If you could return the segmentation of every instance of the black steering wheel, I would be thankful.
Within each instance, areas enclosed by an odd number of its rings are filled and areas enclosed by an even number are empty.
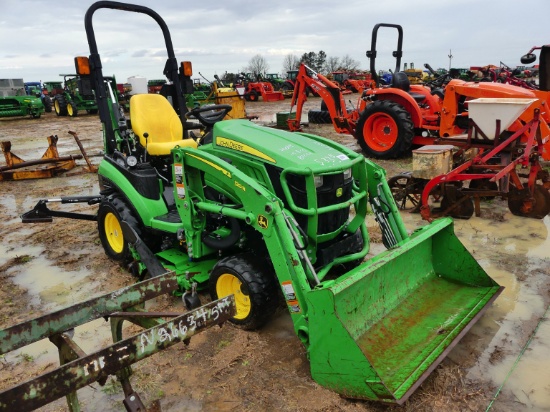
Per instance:
[[[205,127],[207,131],[213,127],[215,123],[223,119],[228,112],[232,110],[232,106],[227,104],[217,104],[215,105],[208,105],[204,106],[196,107],[187,112],[185,116],[188,119],[196,119]]]

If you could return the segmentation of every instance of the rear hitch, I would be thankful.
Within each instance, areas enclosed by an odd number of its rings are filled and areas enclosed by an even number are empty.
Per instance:
[[[31,211],[26,212],[21,215],[22,223],[37,223],[52,222],[54,217],[59,217],[84,220],[97,221],[97,214],[87,214],[75,212],[69,212],[57,211],[49,209],[46,204],[50,202],[58,202],[63,204],[72,203],[86,203],[89,205],[97,204],[101,202],[102,196],[76,196],[72,197],[66,197],[50,199],[41,199]]]

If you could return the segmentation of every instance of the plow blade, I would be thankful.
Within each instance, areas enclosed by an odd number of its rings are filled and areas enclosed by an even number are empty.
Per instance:
[[[347,397],[366,399],[402,404],[444,358],[451,349],[473,325],[503,289],[487,275],[454,234],[452,219],[441,219],[417,231],[401,247],[386,251],[323,287],[308,292],[310,339],[309,353],[313,378],[319,383]]]

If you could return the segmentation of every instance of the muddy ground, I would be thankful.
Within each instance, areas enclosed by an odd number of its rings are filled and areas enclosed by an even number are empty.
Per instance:
[[[496,200],[482,206],[482,216],[456,222],[456,234],[490,275],[507,289],[408,401],[401,407],[346,399],[318,385],[311,379],[306,354],[294,332],[285,306],[280,308],[272,322],[258,332],[244,332],[227,323],[221,328],[213,328],[193,338],[189,346],[177,345],[135,365],[132,383],[148,407],[155,410],[174,411],[482,411],[550,410],[550,362],[547,358],[548,326],[543,322],[549,302],[550,283],[548,279],[550,249],[549,216],[542,220],[522,219],[510,214],[504,201]],[[55,178],[0,182],[2,219],[0,227],[0,329],[133,283],[136,279],[104,256],[94,222],[57,219],[52,223],[22,224],[19,215],[31,209],[38,199],[74,195],[98,194],[97,176],[84,170],[85,162],[80,160],[76,169]],[[102,138],[100,121],[96,115],[83,114],[76,118],[58,117],[53,113],[47,113],[39,119],[0,119],[0,141],[11,140],[13,153],[27,160],[40,158],[47,145],[46,136],[58,135],[60,155],[78,154],[79,150],[68,131],[76,131],[93,163],[98,164],[101,158]],[[0,357],[0,391],[58,366],[56,348],[46,340]],[[123,411],[123,391],[113,378],[103,387],[96,383],[78,392],[83,410]],[[100,320],[76,330],[76,340],[88,353],[110,343],[108,323]],[[258,122],[275,122],[275,113],[288,110],[289,102],[276,103],[247,103],[248,115],[258,115]],[[304,130],[333,139],[356,150],[360,150],[352,137],[336,134],[331,125],[310,125]],[[148,305],[159,310],[183,311],[181,299],[164,295]],[[409,159],[380,162],[390,176],[412,167]],[[419,216],[402,212],[409,232],[423,223]],[[369,220],[368,225],[374,241],[373,250],[382,250],[375,222]],[[45,411],[66,410],[65,399],[61,399],[39,409]],[[319,98],[311,98],[304,109],[320,107]],[[137,333],[137,328],[127,328],[126,334]],[[68,208],[84,211],[86,207],[78,205]]]

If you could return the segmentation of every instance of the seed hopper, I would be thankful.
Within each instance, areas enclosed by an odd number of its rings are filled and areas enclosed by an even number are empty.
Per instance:
[[[550,179],[541,166],[539,158],[542,151],[543,142],[539,130],[539,110],[535,108],[533,119],[522,125],[517,125],[516,119],[537,100],[533,99],[509,98],[480,98],[469,101],[469,125],[467,134],[452,138],[440,139],[437,145],[425,146],[413,152],[413,171],[392,177],[389,183],[395,198],[402,209],[412,206],[421,212],[423,218],[427,220],[444,215],[468,219],[475,213],[480,216],[480,201],[501,197],[507,199],[510,211],[515,215],[541,219],[550,212]],[[434,207],[434,203],[439,203],[439,207]]]

